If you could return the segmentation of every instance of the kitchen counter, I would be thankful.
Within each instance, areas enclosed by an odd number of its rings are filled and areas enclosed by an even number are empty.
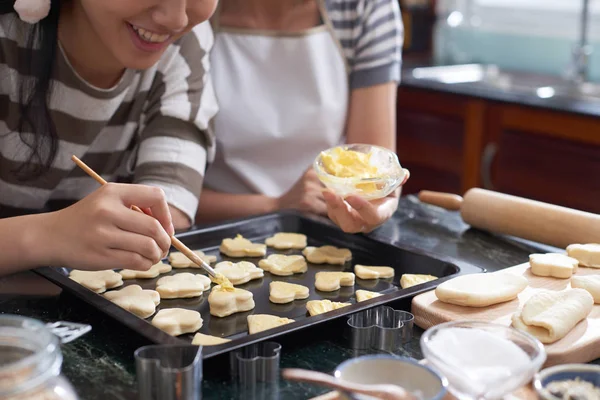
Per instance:
[[[63,372],[84,400],[137,399],[133,355],[135,349],[148,343],[110,318],[80,302],[49,282],[32,272],[28,272],[0,279],[0,310],[4,313],[18,314],[48,321],[61,320],[88,323],[93,326],[92,331],[74,342],[63,346],[64,361]],[[458,258],[491,271],[526,262],[533,249],[529,243],[497,237],[487,233],[471,229],[462,222],[458,214],[421,204],[413,195],[401,198],[399,210],[391,220],[371,235],[394,244],[416,246],[434,253]],[[338,364],[356,354],[345,346],[340,334],[342,325],[338,321],[317,332],[309,331],[283,342],[281,367],[306,368],[331,373]],[[205,363],[204,368],[203,399],[231,399],[236,398],[253,399],[306,399],[323,393],[328,390],[306,384],[294,384],[283,381],[250,390],[239,389],[230,382],[222,359]],[[407,344],[402,354],[420,359],[419,337],[422,331],[415,327],[413,340]],[[409,310],[410,302],[404,301],[392,306]]]

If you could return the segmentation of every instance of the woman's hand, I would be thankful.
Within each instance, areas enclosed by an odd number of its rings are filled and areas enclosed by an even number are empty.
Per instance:
[[[49,260],[52,265],[88,270],[102,270],[120,268],[146,270],[161,260],[168,251],[171,243],[170,236],[175,234],[168,205],[163,192],[160,188],[138,185],[108,183],[72,206],[48,215],[46,229]],[[131,210],[132,204],[141,208],[152,216]]]
[[[323,194],[323,187],[314,169],[310,167],[286,194],[277,199],[277,209],[296,209],[307,212],[311,212],[320,215],[327,215],[327,206]]]
[[[327,207],[327,213],[330,219],[341,228],[344,232],[351,233],[368,233],[380,226],[392,217],[398,206],[399,197],[402,185],[404,185],[410,176],[409,171],[405,169],[405,178],[400,187],[387,197],[380,199],[369,201],[357,196],[350,196],[345,199],[329,191],[323,192]]]

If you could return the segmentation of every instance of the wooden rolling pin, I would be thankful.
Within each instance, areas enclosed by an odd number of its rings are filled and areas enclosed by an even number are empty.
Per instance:
[[[419,196],[420,201],[451,210],[460,210],[463,221],[473,227],[492,232],[509,235],[557,247],[564,248],[570,244],[600,243],[600,215],[523,198],[477,188],[468,190],[463,197],[453,194],[428,191],[420,191]]]

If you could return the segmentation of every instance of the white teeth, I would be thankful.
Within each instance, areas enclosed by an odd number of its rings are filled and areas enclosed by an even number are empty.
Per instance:
[[[160,43],[164,42],[170,38],[170,35],[166,34],[159,34],[151,32],[142,28],[131,25],[136,33],[144,40],[148,42],[155,43]]]

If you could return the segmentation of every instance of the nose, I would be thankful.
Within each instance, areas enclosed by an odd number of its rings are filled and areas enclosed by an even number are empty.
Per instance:
[[[183,30],[187,27],[189,21],[188,18],[186,4],[188,0],[160,0],[154,11],[152,16],[154,21],[158,24],[173,32],[179,32]]]

